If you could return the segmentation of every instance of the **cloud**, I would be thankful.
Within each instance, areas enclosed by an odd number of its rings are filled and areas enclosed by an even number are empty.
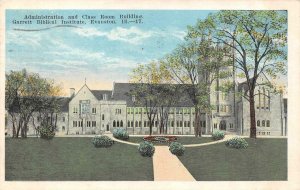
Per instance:
[[[40,33],[25,32],[19,31],[14,31],[12,30],[7,32],[6,43],[9,44],[13,44],[23,46],[29,46],[34,47],[41,46],[42,37],[41,37]]]
[[[103,36],[110,40],[115,41],[121,41],[137,45],[137,44],[141,44],[143,40],[151,37],[154,33],[150,31],[144,31],[138,28],[133,26],[134,27],[127,28],[117,27],[107,32],[105,32],[98,30],[94,28],[78,28],[74,30],[75,33],[81,36],[86,37],[95,37],[93,36],[103,37]]]
[[[172,31],[166,31],[154,30],[144,31],[136,27],[133,26],[129,28],[117,27],[107,32],[101,31],[95,28],[78,28],[74,30],[75,33],[81,36],[86,37],[105,37],[110,40],[113,41],[121,41],[135,45],[139,45],[140,44],[146,39],[148,39],[152,37],[168,37],[172,36],[181,40],[183,40],[185,35],[186,35],[186,32],[182,31],[170,30]]]
[[[94,60],[98,60],[103,58],[105,54],[106,53],[102,52],[84,50],[77,48],[69,46],[66,44],[60,41],[56,40],[50,42],[56,47],[56,50],[47,52],[47,53],[55,56],[59,56],[67,58],[73,57],[74,58],[76,57],[82,59],[82,58],[87,59]]]

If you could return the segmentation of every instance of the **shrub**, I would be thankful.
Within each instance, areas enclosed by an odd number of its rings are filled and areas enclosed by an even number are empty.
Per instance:
[[[40,136],[42,139],[46,139],[48,140],[53,139],[53,138],[55,135],[55,131],[51,129],[53,129],[54,128],[50,125],[51,126],[43,125],[39,128],[38,132],[39,131]]]
[[[182,156],[184,154],[185,148],[181,143],[177,142],[172,142],[169,147],[169,151],[170,150],[172,154],[179,156]]]
[[[230,139],[225,142],[225,144],[227,147],[239,149],[243,148],[247,148],[248,146],[248,145],[247,141],[243,138],[237,137],[233,137],[235,138]]]
[[[127,131],[125,129],[121,128],[117,128],[113,130],[113,136],[118,139],[124,140],[128,140],[129,139],[129,135]]]
[[[214,132],[213,132],[212,136],[213,140],[220,140],[224,138],[225,136],[225,132],[221,131],[216,131]]]
[[[97,136],[93,137],[92,142],[93,143],[95,147],[99,148],[100,146],[100,148],[103,147],[108,147],[112,146],[114,142],[112,142],[114,141],[107,136],[103,135],[101,136]]]
[[[145,142],[141,142],[138,148],[139,151],[142,156],[145,156],[152,157],[155,151],[155,149],[154,145],[150,142],[144,141]]]

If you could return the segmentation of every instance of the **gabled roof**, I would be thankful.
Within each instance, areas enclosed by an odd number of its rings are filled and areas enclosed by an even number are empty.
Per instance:
[[[131,107],[136,106],[144,107],[143,106],[145,105],[141,105],[137,103],[138,102],[133,103],[131,93],[133,91],[138,87],[146,84],[136,83],[114,83],[113,97],[112,95],[113,100],[123,100],[127,102],[127,106]],[[193,105],[193,103],[190,97],[189,98],[188,90],[185,91],[180,93],[183,94],[178,102],[176,102],[176,106],[181,107],[192,107]],[[188,88],[189,85],[177,84],[176,85],[176,86],[180,86],[184,87],[184,86]],[[169,86],[172,84],[159,84],[155,86],[164,86],[169,85]],[[176,84],[174,84],[171,85],[175,85]]]
[[[107,96],[107,100],[110,100],[111,98],[112,91],[110,90],[91,90],[92,94],[99,100],[103,100],[103,95],[106,94]]]

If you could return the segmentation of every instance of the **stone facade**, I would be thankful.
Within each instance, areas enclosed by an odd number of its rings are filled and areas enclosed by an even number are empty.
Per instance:
[[[67,135],[101,134],[107,131],[112,132],[114,128],[120,127],[124,128],[131,134],[149,134],[149,123],[145,107],[135,105],[131,98],[127,94],[130,83],[114,83],[114,87],[112,91],[98,90],[90,90],[86,84],[75,94],[75,90],[71,89],[71,93],[69,98],[65,107],[58,116],[56,135],[60,136]],[[226,94],[219,91],[215,91],[215,86],[220,84],[221,80],[212,84],[210,100],[215,107],[210,114],[201,114],[200,122],[203,134],[209,134],[216,130],[223,130],[228,133],[242,135],[249,135],[250,129],[249,102],[245,99],[232,92]],[[280,94],[270,94],[270,90],[257,88],[258,93],[264,91],[268,98],[264,98],[261,94],[256,101],[257,135],[280,136],[287,135],[287,121],[286,104]],[[194,130],[195,113],[193,106],[189,104],[184,106],[183,104],[170,108],[168,123],[166,134],[185,135],[194,135]],[[159,134],[159,128],[160,122],[157,116],[154,122],[153,134]],[[7,116],[6,128],[7,134],[12,134],[12,125]],[[32,121],[30,121],[28,135],[36,135],[36,131],[33,126]],[[235,86],[237,91],[244,91],[240,84]],[[40,125],[36,119],[35,126]]]

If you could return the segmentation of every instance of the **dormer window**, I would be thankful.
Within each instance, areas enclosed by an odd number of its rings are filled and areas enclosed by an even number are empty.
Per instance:
[[[107,94],[103,94],[103,100],[107,100]]]

